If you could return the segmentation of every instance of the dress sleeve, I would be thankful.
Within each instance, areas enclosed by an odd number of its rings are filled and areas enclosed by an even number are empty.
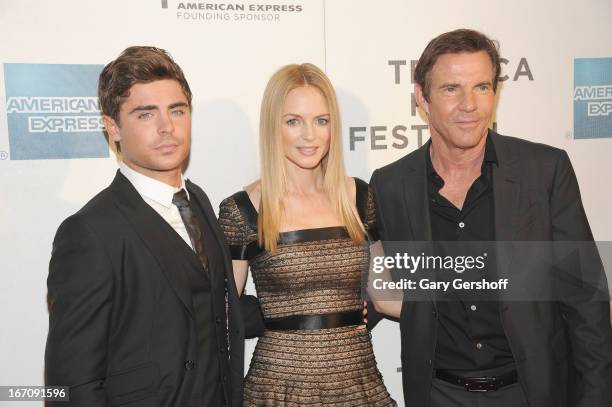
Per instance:
[[[373,242],[379,240],[376,224],[376,211],[374,195],[372,188],[364,181],[358,178],[354,178],[356,189],[356,197],[355,202],[360,219],[366,230],[368,241]]]
[[[375,200],[372,188],[368,186],[367,193],[367,197],[366,214],[364,222],[368,236],[371,241],[376,241],[380,239],[378,232],[377,225],[377,220],[376,207]]]
[[[229,246],[231,254],[233,260],[249,260],[254,257],[257,253],[258,246],[256,230],[250,224],[239,207],[234,195],[222,201],[220,205],[219,216],[219,223]]]

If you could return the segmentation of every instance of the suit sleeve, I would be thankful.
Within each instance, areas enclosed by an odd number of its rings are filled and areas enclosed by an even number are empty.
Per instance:
[[[575,292],[562,298],[561,309],[569,329],[574,367],[579,379],[576,394],[578,400],[576,407],[602,407],[612,405],[612,333],[609,303],[594,296],[593,287],[604,287],[607,293],[607,285],[600,259],[594,244],[586,243],[586,249],[581,249],[583,258],[586,250],[587,261],[580,260],[571,266],[583,268],[576,270],[584,284],[578,289],[582,292]],[[563,150],[557,161],[550,201],[553,235],[554,241],[592,242],[593,239],[580,196],[577,180],[568,156]],[[577,243],[583,248],[583,244]]]
[[[107,369],[106,359],[112,306],[112,266],[104,248],[90,227],[79,216],[73,216],[65,221],[59,228],[54,240],[52,255],[49,268],[48,286],[49,328],[45,354],[45,381],[47,386],[70,386],[70,402],[53,403],[52,405],[94,407],[109,406],[104,387]]]

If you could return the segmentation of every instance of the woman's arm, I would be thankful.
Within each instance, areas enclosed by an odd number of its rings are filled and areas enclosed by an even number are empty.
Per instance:
[[[384,267],[382,271],[378,270],[375,272],[373,267],[374,257],[385,256],[383,245],[379,240],[370,245],[370,264],[368,278],[367,293],[377,312],[381,313],[394,318],[399,318],[401,311],[403,299],[403,291],[398,292],[394,289],[392,293],[390,290],[376,289],[375,286],[380,286],[373,284],[375,280],[379,279],[387,282],[392,280],[389,270]]]
[[[247,278],[248,274],[248,261],[244,260],[232,260],[233,272],[237,290],[239,295],[243,293]]]

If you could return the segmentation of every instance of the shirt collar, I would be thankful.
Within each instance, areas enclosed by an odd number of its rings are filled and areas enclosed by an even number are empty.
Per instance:
[[[177,188],[142,174],[134,170],[122,162],[120,165],[120,172],[128,179],[143,198],[147,198],[154,201],[167,208],[171,207],[174,194],[182,189],[185,189],[189,200],[189,193],[185,185],[184,177],[181,174],[181,187]]]
[[[490,163],[498,165],[498,160],[493,141],[489,131],[489,133],[487,137],[485,148],[484,163]]]

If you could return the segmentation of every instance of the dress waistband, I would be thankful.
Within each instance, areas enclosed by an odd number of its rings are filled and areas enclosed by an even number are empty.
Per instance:
[[[302,330],[325,329],[364,324],[363,319],[362,311],[352,311],[328,314],[312,315],[298,315],[280,318],[266,319],[265,324],[266,328],[270,330]]]

